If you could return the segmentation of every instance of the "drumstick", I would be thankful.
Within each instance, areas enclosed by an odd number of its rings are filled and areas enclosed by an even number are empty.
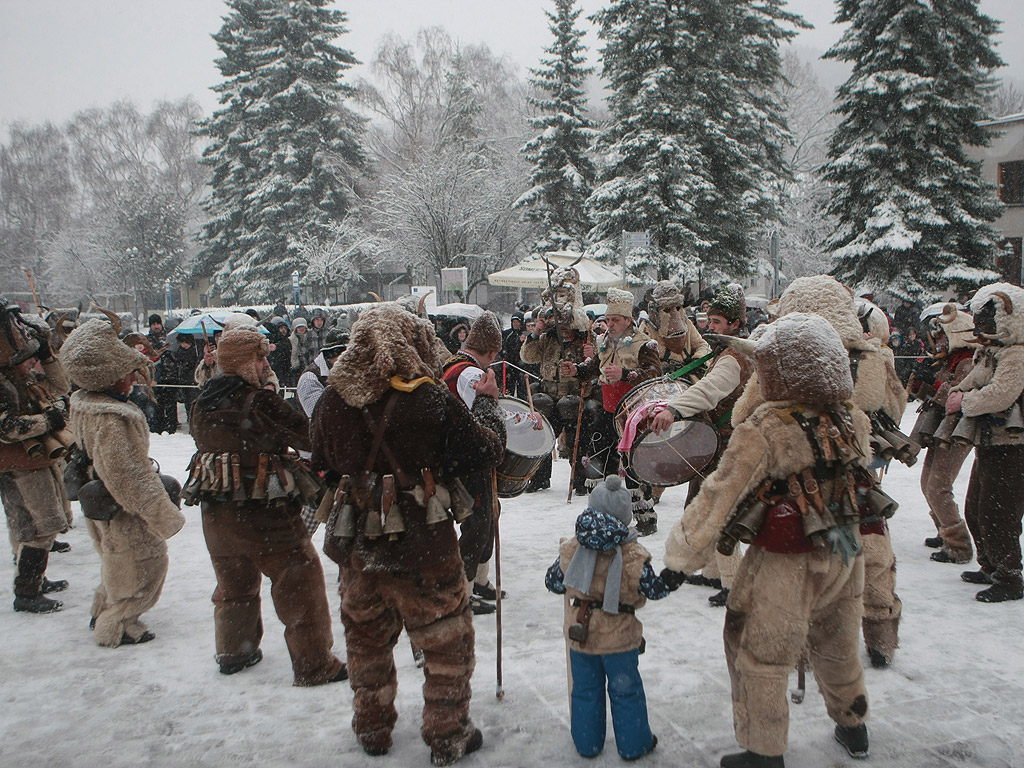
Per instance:
[[[526,387],[528,403],[531,415],[535,413],[535,410],[532,395],[532,389],[528,381]]]

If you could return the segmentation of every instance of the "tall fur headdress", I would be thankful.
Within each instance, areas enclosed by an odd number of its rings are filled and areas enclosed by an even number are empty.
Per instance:
[[[408,380],[423,377],[439,378],[442,359],[438,349],[443,349],[436,337],[431,323],[411,313],[394,303],[382,303],[365,309],[352,327],[348,347],[335,364],[328,377],[328,385],[334,388],[349,406],[361,407],[377,400],[389,389],[391,378],[396,375]]]

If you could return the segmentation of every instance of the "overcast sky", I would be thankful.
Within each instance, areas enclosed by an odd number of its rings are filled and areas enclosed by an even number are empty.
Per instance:
[[[222,0],[0,0],[0,137],[13,121],[62,123],[78,111],[128,97],[146,112],[158,101],[193,95],[207,113],[217,105],[209,87],[221,79],[212,61],[220,54],[211,38],[227,9]],[[551,38],[543,11],[553,7],[551,0],[338,0],[336,7],[347,12],[349,32],[338,41],[363,61],[368,61],[380,36],[391,31],[410,38],[420,26],[441,25],[463,44],[485,42],[494,53],[506,55],[524,69],[535,65]],[[1024,46],[1019,38],[1024,26],[1024,0],[981,0],[981,11],[1003,22],[998,51],[1009,66],[1000,74],[1024,88]],[[788,8],[803,15],[816,29],[800,33],[795,45],[820,54],[839,38],[841,29],[831,23],[836,5],[830,0],[791,0]],[[589,22],[583,21],[592,63],[599,43]],[[604,5],[603,0],[580,0],[584,18]],[[1007,32],[1016,33],[1016,39],[1007,39]]]

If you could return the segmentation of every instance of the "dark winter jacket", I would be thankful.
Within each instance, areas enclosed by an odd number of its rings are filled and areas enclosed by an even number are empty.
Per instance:
[[[577,520],[575,537],[561,540],[559,557],[546,572],[545,585],[551,592],[567,595],[564,628],[567,639],[569,626],[577,621],[581,604],[594,603],[590,611],[587,640],[583,646],[573,640],[569,641],[571,650],[591,654],[618,653],[635,649],[641,645],[643,626],[634,613],[650,599],[663,599],[670,591],[661,578],[655,574],[650,562],[651,554],[636,541],[628,541],[629,529],[614,517],[588,508]],[[599,552],[589,592],[583,593],[565,585],[564,576],[579,546]],[[622,573],[619,595],[619,613],[606,613],[600,606],[604,599],[605,582],[616,546],[622,546]]]

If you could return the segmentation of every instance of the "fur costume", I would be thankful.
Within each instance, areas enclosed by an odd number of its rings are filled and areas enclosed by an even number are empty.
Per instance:
[[[475,661],[473,628],[467,584],[453,524],[448,516],[428,523],[427,507],[438,511],[429,490],[450,485],[450,478],[497,466],[503,451],[501,439],[474,416],[502,422],[495,399],[478,395],[472,412],[434,379],[440,366],[430,324],[399,308],[382,305],[366,309],[352,329],[350,344],[333,368],[312,422],[313,467],[361,486],[350,496],[335,496],[339,506],[329,521],[324,551],[341,565],[340,593],[353,698],[353,728],[362,747],[375,755],[388,751],[397,714],[394,704],[397,682],[393,651],[403,627],[425,655],[422,735],[439,763],[457,760],[478,736],[469,715],[470,683]],[[396,479],[396,506],[405,530],[391,537],[370,535],[365,523],[384,506],[382,490],[369,477],[397,474],[383,449],[371,456],[374,436],[362,408],[379,428],[394,397],[382,436],[403,471]],[[352,530],[344,530],[342,510],[353,512]]]
[[[123,377],[134,371],[148,368],[150,361],[144,354],[126,345],[119,340],[113,327],[108,321],[95,318],[88,321],[73,331],[61,349],[60,357],[71,381],[82,389],[97,392],[106,390]]]
[[[15,609],[49,613],[60,608],[62,603],[44,597],[42,592],[50,550],[58,534],[67,530],[71,524],[71,508],[65,493],[62,479],[63,461],[50,458],[47,441],[54,441],[54,431],[64,426],[63,398],[67,395],[69,384],[61,364],[51,353],[41,363],[43,372],[33,369],[24,374],[12,367],[0,367],[0,449],[3,453],[4,470],[0,470],[0,493],[17,568],[14,580]],[[12,348],[14,360],[31,347],[33,355],[46,355],[46,347],[33,337],[33,345]],[[30,456],[29,447],[38,453],[37,459]]]
[[[48,550],[58,533],[66,531],[71,523],[71,508],[64,492],[62,479],[63,463],[43,456],[34,468],[15,469],[0,473],[0,489],[12,542]],[[54,420],[45,411],[68,394],[70,386],[63,367],[57,358],[52,357],[42,363],[42,373],[30,371],[27,379],[23,379],[11,368],[0,369],[0,442],[4,450],[27,458],[26,441],[41,441],[53,432]]]
[[[807,644],[813,669],[831,718],[844,726],[860,726],[867,715],[867,700],[857,643],[863,587],[863,558],[834,553],[827,544],[771,552],[755,540],[745,554],[728,599],[724,638],[732,686],[735,734],[742,748],[771,757],[785,753],[788,742],[787,677]],[[842,364],[846,355],[835,332],[819,317],[800,314],[767,327],[758,340],[755,359],[762,377],[769,381],[767,390],[786,399],[762,403],[735,431],[719,465],[669,534],[664,560],[669,569],[693,573],[710,562],[723,529],[740,503],[768,478],[781,480],[816,465],[816,454],[795,413],[811,419],[828,404],[838,415],[847,410],[833,398],[846,398],[852,389],[850,374]],[[848,411],[852,422],[852,448],[867,454],[870,423],[865,414],[855,409]],[[796,360],[810,352],[823,361],[822,367],[809,367],[799,383],[779,373],[787,367],[779,362]],[[854,453],[841,461],[865,467],[866,456]],[[820,482],[823,498],[831,497],[835,479]],[[807,400],[800,402],[786,397],[798,393]],[[854,525],[851,533],[859,544],[860,536]],[[809,351],[806,338],[817,340]]]
[[[574,267],[556,268],[552,273],[550,279],[550,287],[545,289],[541,295],[542,300],[554,309],[558,323],[569,326],[578,331],[586,332],[590,326],[589,319],[584,308],[584,302],[579,273]]]
[[[438,344],[432,325],[394,304],[384,303],[367,308],[352,328],[348,347],[335,364],[329,376],[329,383],[350,406],[360,407],[381,398],[390,388],[391,377],[398,376],[410,381],[422,377],[439,378],[441,365],[447,355]]]
[[[678,288],[673,282],[666,280],[655,284],[652,293],[653,304],[649,309],[651,318],[643,323],[642,328],[647,335],[658,343],[664,373],[671,373],[696,358],[703,357],[710,353],[710,347],[685,313],[683,298]]]
[[[906,393],[895,371],[892,351],[881,347],[877,338],[864,338],[864,331],[857,316],[853,296],[847,288],[830,276],[820,275],[795,279],[786,289],[779,301],[780,318],[795,312],[810,312],[825,318],[836,331],[850,355],[851,366],[856,365],[852,403],[854,407],[869,414],[880,410],[899,425],[906,405]],[[890,662],[898,644],[898,630],[903,603],[894,591],[884,596],[880,589],[865,590],[863,630],[867,647],[880,653]],[[883,525],[871,531],[885,539],[884,543],[874,542],[865,549],[865,580],[869,583],[894,583],[895,561],[887,526]],[[750,415],[765,398],[756,371],[733,410],[733,425],[738,424]]]
[[[266,353],[266,341],[257,333],[243,329],[225,333],[221,339],[219,363],[227,372],[208,381],[201,391],[192,411],[189,427],[198,449],[189,467],[190,476],[183,493],[191,505],[201,500],[204,535],[218,584],[213,596],[217,660],[222,667],[244,663],[259,648],[262,636],[260,591],[264,573],[273,583],[271,594],[276,612],[284,625],[295,685],[310,686],[334,681],[344,665],[332,654],[333,636],[322,566],[299,514],[303,502],[315,505],[320,485],[290,453],[288,449],[309,450],[308,419],[277,395],[260,387],[258,364]]]
[[[971,446],[953,442],[931,442],[926,453],[920,479],[921,487],[939,536],[942,540],[942,555],[933,555],[933,559],[964,563],[971,562],[974,554],[970,536],[953,492],[953,484],[964,462],[973,450]],[[935,358],[941,361],[932,386],[919,394],[925,399],[920,409],[919,423],[930,415],[936,425],[941,425],[949,392],[964,379],[973,367],[973,351],[977,346],[972,333],[974,325],[970,315],[957,309],[953,304],[945,304],[942,313],[932,319],[933,327],[943,332],[946,344]],[[931,440],[932,433],[924,437]]]
[[[978,561],[982,571],[991,577],[994,586],[976,595],[984,603],[1024,597],[1020,540],[1021,519],[1024,514],[1024,500],[1019,491],[1018,479],[1024,468],[1024,434],[1011,428],[1008,422],[1012,407],[1019,412],[1024,386],[1024,289],[1004,282],[980,288],[970,302],[978,335],[986,340],[986,345],[975,353],[973,370],[952,391],[963,393],[960,409],[964,417],[975,417],[981,425],[980,438],[976,439],[976,459],[968,489],[964,513],[975,542]],[[994,317],[994,334],[982,327],[982,314]]]
[[[134,404],[102,392],[91,392],[84,389],[74,393],[71,400],[71,426],[78,442],[93,462],[93,469],[121,509],[111,521],[87,520],[89,531],[102,562],[102,582],[96,590],[91,615],[96,618],[94,638],[97,645],[117,647],[125,636],[137,640],[147,629],[139,618],[159,600],[168,565],[166,540],[178,532],[185,524],[185,517],[170,499],[149,458],[149,434],[144,415]],[[135,361],[131,355],[123,355],[118,347],[127,349],[110,330],[109,345],[89,344],[97,358],[89,363],[87,380],[93,384],[117,381]],[[88,322],[71,335],[61,351],[74,361],[79,359],[75,335],[95,322],[110,328],[105,321],[96,320]],[[110,352],[110,366],[104,367],[101,359]]]
[[[614,415],[621,400],[633,386],[661,375],[661,365],[658,356],[657,342],[652,341],[635,325],[617,340],[609,332],[601,335],[594,341],[598,354],[578,365],[576,375],[582,383],[597,379],[601,383],[602,409],[595,417],[593,430],[602,437],[592,441],[593,455],[600,455],[602,477],[618,472],[619,456],[616,447],[618,437],[614,423]],[[651,532],[656,525],[657,514],[651,501],[649,486],[643,487],[634,477],[627,477],[627,485],[633,493],[635,516],[642,531]],[[604,370],[609,364],[622,367],[622,380],[609,382]],[[627,295],[632,302],[632,295],[625,291],[618,291],[619,296],[613,293],[616,289],[609,289],[609,314],[614,301],[625,302]]]

